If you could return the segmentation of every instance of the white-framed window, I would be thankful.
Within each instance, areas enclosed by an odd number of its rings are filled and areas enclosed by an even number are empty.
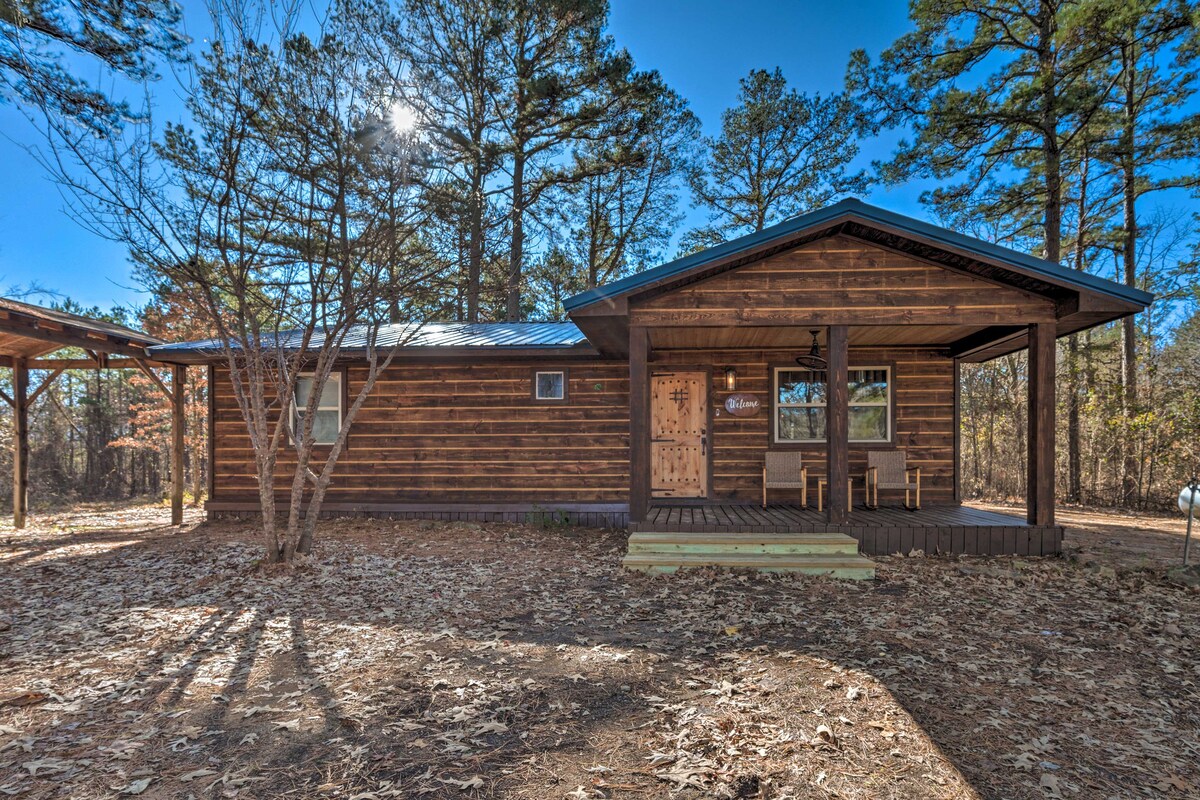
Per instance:
[[[535,370],[533,377],[533,400],[541,402],[565,402],[567,398],[567,374],[565,370]]]
[[[778,366],[773,372],[773,388],[775,403],[773,425],[774,441],[782,443],[813,443],[826,441],[827,372]],[[848,391],[849,441],[859,443],[879,443],[892,441],[892,392],[891,369],[885,366],[851,367],[848,371]]]
[[[343,411],[342,404],[342,372],[332,370],[323,388],[315,414],[313,429],[314,445],[330,445],[334,443],[341,428]],[[302,430],[304,413],[306,413],[313,386],[313,374],[299,375],[295,385],[295,396],[293,420],[294,430],[298,434]]]

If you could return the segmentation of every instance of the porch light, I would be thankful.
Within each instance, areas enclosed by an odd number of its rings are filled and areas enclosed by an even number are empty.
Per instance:
[[[818,340],[818,336],[819,330],[810,330],[812,337],[812,342],[808,353],[798,357],[795,360],[798,365],[812,370],[825,370],[827,367],[827,361],[821,356]]]
[[[737,369],[731,366],[725,368],[724,373],[726,390],[731,392],[736,391],[737,385]]]

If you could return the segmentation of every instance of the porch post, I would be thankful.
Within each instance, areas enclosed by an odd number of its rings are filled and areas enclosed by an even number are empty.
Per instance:
[[[28,496],[28,467],[29,455],[28,432],[28,369],[25,358],[14,358],[12,363],[13,403],[13,520],[15,529],[23,529],[26,524]]]
[[[206,477],[206,501],[210,502],[214,499],[215,491],[215,476],[216,460],[215,456],[216,382],[216,373],[214,365],[210,364],[207,367],[207,449],[205,469]],[[207,518],[214,521],[217,517],[217,512],[210,507],[207,513]]]
[[[953,389],[953,411],[952,415],[953,435],[953,503],[960,506],[962,499],[961,484],[961,367],[959,358],[954,358],[952,371]]]
[[[1027,522],[1032,525],[1054,525],[1055,479],[1055,390],[1056,327],[1054,323],[1029,324],[1028,389],[1028,426]]]
[[[171,367],[172,377],[171,395],[172,423],[171,450],[171,505],[172,525],[177,526],[182,524],[183,518],[185,403],[186,368],[180,364]]]
[[[629,362],[630,374],[629,397],[630,427],[629,452],[630,476],[629,509],[631,523],[643,522],[648,510],[650,487],[650,452],[648,417],[649,413],[649,381],[648,370],[649,342],[648,329],[638,326],[631,326],[629,330]]]
[[[828,511],[829,524],[845,524],[848,520],[847,506],[849,501],[847,483],[849,476],[848,451],[848,326],[829,326],[828,331],[827,411],[826,429],[827,439]]]

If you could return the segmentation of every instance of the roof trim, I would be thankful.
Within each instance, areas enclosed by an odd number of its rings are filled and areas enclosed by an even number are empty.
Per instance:
[[[780,243],[809,230],[853,219],[869,225],[881,225],[977,256],[981,260],[1026,272],[1058,285],[1095,292],[1126,302],[1146,306],[1153,300],[1153,294],[1086,273],[1067,268],[1059,264],[868,204],[854,198],[847,198],[827,207],[800,215],[755,233],[741,237],[567,298],[563,301],[564,309],[571,312],[604,300],[632,294],[643,288],[711,266],[740,253]]]

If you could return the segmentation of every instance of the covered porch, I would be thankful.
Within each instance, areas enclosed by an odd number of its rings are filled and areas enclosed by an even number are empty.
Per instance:
[[[1055,339],[1141,310],[1150,296],[852,200],[837,204],[581,295],[567,304],[573,319],[602,351],[620,352],[629,359],[631,552],[642,535],[762,536],[762,553],[773,547],[771,536],[846,535],[868,554],[905,552],[1050,555],[1061,550],[1061,529],[1055,523]],[[987,512],[960,505],[960,366],[1023,350],[1028,352],[1026,507],[1023,516]],[[863,508],[865,481],[893,492],[876,511]],[[804,507],[806,494],[824,493],[824,512]],[[916,511],[900,509],[914,488]],[[734,542],[706,541],[704,546],[738,548]]]

